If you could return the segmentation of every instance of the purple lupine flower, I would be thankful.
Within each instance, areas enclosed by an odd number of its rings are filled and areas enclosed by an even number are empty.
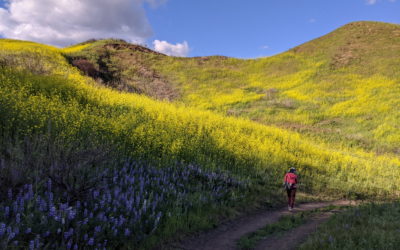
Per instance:
[[[4,223],[0,223],[0,237],[3,236],[6,231],[6,224]]]
[[[103,199],[101,199],[100,202],[100,208],[103,209],[105,204],[105,200]]]
[[[10,209],[7,205],[4,209],[4,216],[7,218],[8,217],[10,212]]]
[[[100,212],[97,216],[97,218],[101,221],[105,220],[104,219],[104,212]]]
[[[13,232],[12,232],[8,235],[8,239],[11,240],[17,235]]]
[[[40,211],[45,211],[46,210],[47,204],[45,200],[44,199],[40,199],[40,203],[39,208]]]
[[[94,239],[95,238],[91,237],[88,242],[89,247],[90,246],[93,246],[94,244]]]
[[[74,231],[73,228],[70,228],[68,231],[64,232],[64,238],[66,239],[70,238],[73,234]]]
[[[124,232],[124,235],[128,237],[129,235],[130,237],[130,231],[127,227]]]
[[[118,226],[122,226],[120,225],[125,224],[123,223],[127,220],[123,217],[125,216],[120,215],[119,220]]]
[[[9,189],[8,190],[8,194],[7,192],[8,196],[8,199],[12,200],[13,196],[13,193],[11,188]]]
[[[79,245],[75,244],[73,250],[78,250],[78,246]]]
[[[59,207],[60,210],[63,211],[67,209],[68,208],[67,203],[63,204],[65,203],[61,203]]]
[[[39,250],[40,246],[40,239],[38,235],[35,239],[35,244],[36,248],[38,248]]]
[[[47,188],[48,192],[51,192],[52,188],[52,183],[51,179],[48,179],[47,184]]]
[[[70,239],[67,243],[66,247],[68,248],[66,249],[71,249],[72,245],[72,241]]]
[[[15,219],[17,224],[19,224],[21,219],[20,218],[20,214],[18,214],[20,213],[16,214],[16,219]]]
[[[65,219],[60,217],[61,216],[56,216],[58,215],[54,216],[54,220],[58,222],[62,222],[63,226],[65,223]]]
[[[29,243],[29,249],[32,250],[35,248],[35,244],[33,240],[32,239]]]
[[[71,208],[69,211],[68,215],[68,219],[71,220],[73,220],[74,219],[76,215],[76,211]]]
[[[56,215],[56,209],[53,205],[51,208],[50,206],[49,213],[50,218],[51,217],[55,217]]]
[[[58,228],[57,230],[57,234],[60,234],[62,230],[60,229],[62,228]]]
[[[160,212],[162,211],[158,212],[156,219],[156,221],[159,221],[160,220],[162,216],[162,212]]]
[[[19,243],[16,239],[14,242],[13,240],[13,245],[18,246],[18,242]]]
[[[49,203],[52,203],[53,201],[54,196],[52,192],[49,192],[48,195]]]
[[[28,192],[33,194],[33,185],[32,184],[28,184]]]
[[[93,193],[93,198],[96,199],[99,195],[100,192],[98,190],[94,190]]]
[[[48,237],[50,234],[49,230],[48,232],[47,230],[43,235],[44,237]]]
[[[13,203],[13,212],[16,213],[19,211],[18,207],[18,203],[19,202],[15,201]]]

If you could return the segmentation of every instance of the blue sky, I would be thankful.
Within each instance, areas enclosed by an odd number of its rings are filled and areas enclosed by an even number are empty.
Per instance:
[[[86,0],[81,2],[95,2],[98,9],[92,12],[101,13],[91,17],[93,23],[89,24],[83,19],[81,14],[71,18],[73,23],[68,27],[69,22],[56,22],[48,16],[52,9],[68,9],[68,5],[61,5],[60,1],[54,1],[54,6],[41,4],[47,0],[14,0],[18,16],[5,13],[4,1],[0,1],[0,5],[4,8],[0,15],[0,32],[3,36],[36,41],[63,46],[71,44],[91,36],[96,38],[105,37],[119,37],[146,44],[150,47],[166,53],[189,56],[221,55],[245,58],[250,58],[273,55],[325,34],[347,23],[354,21],[367,20],[400,23],[400,0],[246,0],[140,0],[120,0],[127,5],[114,6],[112,0]],[[80,13],[91,12],[93,4],[90,9],[83,6],[75,11]],[[34,6],[26,7],[28,1],[35,2]],[[86,33],[77,31],[79,24]],[[32,17],[30,13],[42,13],[43,19],[39,14]],[[62,20],[62,13],[53,17]],[[127,6],[133,6],[131,11],[127,11]],[[71,12],[67,12],[65,16],[71,16]],[[49,20],[47,24],[43,25],[44,20]],[[47,31],[49,36],[43,36]],[[56,41],[54,37],[61,39]],[[22,29],[22,32],[15,32]]]
[[[368,4],[363,0],[278,0],[274,1],[268,0],[209,0],[193,1],[183,0],[171,0],[156,9],[147,8],[148,18],[154,30],[154,38],[175,42],[186,40],[191,48],[190,55],[195,56],[217,54],[244,58],[271,55],[285,51],[290,48],[325,34],[349,22],[363,20],[369,20],[400,23],[400,0],[396,2],[391,2],[387,0],[378,1],[374,4]]]

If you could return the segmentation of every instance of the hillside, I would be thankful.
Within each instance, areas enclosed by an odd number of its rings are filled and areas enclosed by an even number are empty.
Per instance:
[[[399,113],[399,87],[400,71],[398,67],[400,60],[400,25],[375,22],[356,22],[344,26],[327,35],[294,48],[284,53],[275,56],[250,60],[243,60],[218,56],[194,58],[182,58],[170,57],[146,50],[129,49],[127,44],[123,43],[117,48],[113,42],[101,41],[90,44],[85,49],[72,53],[66,53],[72,58],[81,58],[88,59],[98,68],[96,60],[106,54],[110,57],[107,62],[111,71],[118,75],[115,79],[120,84],[117,88],[140,92],[159,99],[165,99],[195,107],[215,111],[227,115],[248,118],[257,122],[299,132],[311,138],[350,147],[357,147],[380,154],[385,153],[400,154],[400,136],[398,127]]]
[[[180,235],[215,226],[217,220],[237,214],[237,210],[261,204],[272,206],[280,203],[281,178],[289,166],[295,166],[301,174],[302,190],[310,195],[326,195],[333,197],[391,199],[399,197],[400,159],[398,155],[399,87],[399,73],[390,65],[398,63],[397,52],[398,36],[389,36],[391,46],[382,48],[380,62],[369,62],[378,56],[376,45],[384,43],[376,38],[369,49],[350,53],[375,69],[367,71],[362,65],[350,60],[339,67],[335,62],[336,51],[340,51],[340,43],[330,37],[343,41],[357,29],[384,29],[380,34],[398,34],[399,26],[379,23],[356,23],[344,27],[326,36],[274,57],[246,60],[222,57],[182,58],[169,57],[140,46],[117,40],[91,41],[62,49],[31,42],[6,39],[0,39],[0,180],[3,184],[0,190],[0,248],[35,246],[34,248],[67,248],[75,245],[80,248],[106,247],[111,248],[147,248]],[[370,44],[367,35],[358,46]],[[330,48],[319,51],[315,46]],[[330,43],[337,44],[337,49],[331,48]]]

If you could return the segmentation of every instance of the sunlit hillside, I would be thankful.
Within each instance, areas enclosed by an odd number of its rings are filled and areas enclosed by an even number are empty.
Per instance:
[[[139,92],[161,99],[166,99],[203,109],[215,111],[221,114],[248,118],[263,124],[271,125],[299,132],[313,139],[321,139],[326,142],[361,148],[378,154],[387,153],[399,154],[400,134],[397,124],[400,118],[399,107],[400,51],[400,25],[375,22],[356,22],[344,26],[327,35],[272,57],[246,60],[216,56],[193,58],[180,58],[164,56],[141,47],[128,45],[120,41],[101,41],[69,48],[64,51],[77,63],[79,59],[88,59],[95,68],[108,72],[105,82],[120,89]]]
[[[394,70],[399,61],[400,26],[378,23],[353,23],[329,35],[274,57],[246,60],[221,57],[181,58],[169,57],[140,46],[117,40],[91,41],[62,49],[31,42],[0,39],[0,180],[3,185],[0,190],[0,248],[37,244],[38,248],[67,248],[75,244],[81,248],[101,247],[120,248],[148,248],[178,235],[214,226],[216,220],[240,208],[261,202],[268,205],[279,204],[282,176],[288,167],[295,166],[301,174],[302,191],[312,195],[324,194],[333,197],[364,198],[397,198],[399,194],[400,159],[397,152],[400,139],[398,124],[400,119],[399,102],[399,71]],[[382,46],[390,39],[390,46]]]

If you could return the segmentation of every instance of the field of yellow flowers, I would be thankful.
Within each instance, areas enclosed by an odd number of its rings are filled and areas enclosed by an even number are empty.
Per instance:
[[[311,190],[327,189],[368,193],[389,193],[398,187],[396,181],[387,186],[387,179],[395,175],[399,161],[397,157],[379,156],[359,150],[354,150],[347,148],[330,148],[329,144],[315,143],[298,134],[281,129],[262,125],[244,119],[227,117],[185,106],[156,101],[144,96],[119,92],[99,86],[89,78],[83,76],[65,60],[61,50],[33,43],[6,40],[2,40],[2,58],[11,58],[12,67],[2,67],[2,116],[11,118],[2,120],[2,130],[24,136],[48,131],[49,123],[66,140],[74,140],[89,133],[95,143],[109,142],[117,145],[124,154],[162,162],[177,161],[194,162],[212,168],[222,168],[240,174],[245,174],[251,170],[264,172],[274,181],[289,166],[297,166]],[[312,179],[319,179],[314,184]],[[359,176],[358,171],[364,172]]]
[[[314,140],[320,140],[332,144],[344,145],[378,153],[393,153],[398,155],[400,142],[398,124],[400,116],[399,85],[400,74],[396,67],[400,62],[400,25],[374,22],[356,22],[344,26],[327,35],[294,48],[286,52],[274,56],[247,60],[216,56],[193,58],[180,58],[156,56],[146,58],[142,64],[147,64],[181,91],[181,97],[175,102],[182,102],[188,105],[217,112],[221,114],[247,118],[263,124],[286,128],[300,133]]]
[[[295,132],[254,122],[244,118],[229,117],[198,107],[190,107],[182,103],[173,103],[158,101],[142,95],[121,92],[101,85],[92,79],[83,75],[69,63],[65,56],[65,50],[29,42],[1,39],[0,44],[0,122],[2,179],[10,189],[0,191],[1,197],[9,197],[11,205],[2,205],[0,212],[0,237],[8,233],[6,244],[19,244],[13,237],[21,237],[23,244],[36,247],[89,246],[93,245],[121,247],[120,235],[112,243],[103,240],[110,237],[111,232],[121,232],[127,237],[131,235],[130,227],[148,224],[137,224],[143,214],[149,211],[151,205],[144,200],[152,200],[155,204],[146,220],[151,227],[136,229],[144,233],[137,236],[131,244],[147,244],[154,237],[161,237],[180,230],[188,230],[201,221],[207,225],[205,212],[215,212],[220,207],[228,207],[240,202],[238,198],[261,186],[261,192],[251,195],[260,197],[277,190],[280,186],[282,176],[288,167],[295,166],[301,174],[301,189],[314,195],[320,193],[357,198],[370,197],[397,197],[400,184],[396,179],[400,174],[400,159],[392,155],[378,155],[363,150],[314,140]],[[105,202],[115,199],[118,204],[127,200],[133,210],[135,201],[141,209],[130,221],[123,212],[117,221],[111,219],[101,228],[94,221],[85,237],[81,219],[87,216],[84,206],[77,203],[88,189],[99,203],[92,203],[94,212]],[[104,173],[108,177],[107,167],[122,164],[125,159],[134,159],[136,163],[125,169],[129,178],[120,183],[129,183],[139,179],[137,193],[146,197],[139,201],[127,199],[126,185],[113,190],[112,181],[105,184],[111,191],[98,190],[94,187],[79,186],[83,182],[89,185],[93,173]],[[52,231],[43,231],[39,242],[35,239],[26,226],[26,235],[21,236],[12,229],[27,212],[23,209],[37,208],[36,214],[42,212],[51,213]],[[63,204],[73,205],[72,214],[62,205],[53,205],[53,189],[44,188],[46,206],[32,199],[34,190],[25,183],[31,183],[36,187],[55,182],[61,190],[67,190],[59,201]],[[352,99],[331,108],[332,113],[345,111],[351,114],[361,114],[365,88],[359,88],[361,99]],[[212,106],[231,103],[238,98],[246,98],[250,101],[261,97],[256,94],[246,95],[240,90],[212,102]],[[157,207],[162,195],[179,198],[185,206],[174,204],[163,207],[162,213],[157,214]],[[161,190],[169,177],[172,181],[170,193],[143,193],[143,187],[148,185]],[[159,169],[168,169],[176,164],[192,169],[182,177],[173,171],[158,173]],[[16,190],[20,190],[21,196],[16,196],[19,205],[13,210],[12,221],[7,208],[11,208]],[[61,216],[68,216],[72,228],[58,228]],[[198,200],[213,203],[216,208],[201,211]],[[370,87],[375,89],[377,81],[384,85],[393,83],[381,78],[371,78]],[[392,126],[384,124],[376,133],[385,136]],[[47,241],[48,234],[65,235],[55,242]],[[189,95],[198,106],[205,106],[209,103]],[[204,195],[207,184],[216,182],[215,186],[210,186],[210,198]],[[44,167],[50,182],[39,180]],[[170,211],[178,211],[188,217],[166,215]],[[144,163],[152,170],[134,172]],[[288,94],[302,100],[301,95],[287,89]],[[187,196],[188,190],[196,190],[200,196]],[[86,48],[82,46],[69,48],[70,52]],[[294,86],[297,82],[290,78],[285,83]],[[229,187],[233,190],[227,194],[219,192]],[[104,213],[90,217],[103,220]],[[206,186],[189,187],[198,181]],[[187,178],[188,182],[174,183],[181,178]],[[305,77],[309,72],[298,73],[298,77]],[[116,181],[123,177],[110,174]],[[353,109],[345,108],[356,104],[358,108]],[[113,212],[106,211],[106,215],[112,217]],[[34,222],[24,220],[27,226]],[[31,205],[26,208],[21,201]],[[300,113],[298,119],[306,118]]]

